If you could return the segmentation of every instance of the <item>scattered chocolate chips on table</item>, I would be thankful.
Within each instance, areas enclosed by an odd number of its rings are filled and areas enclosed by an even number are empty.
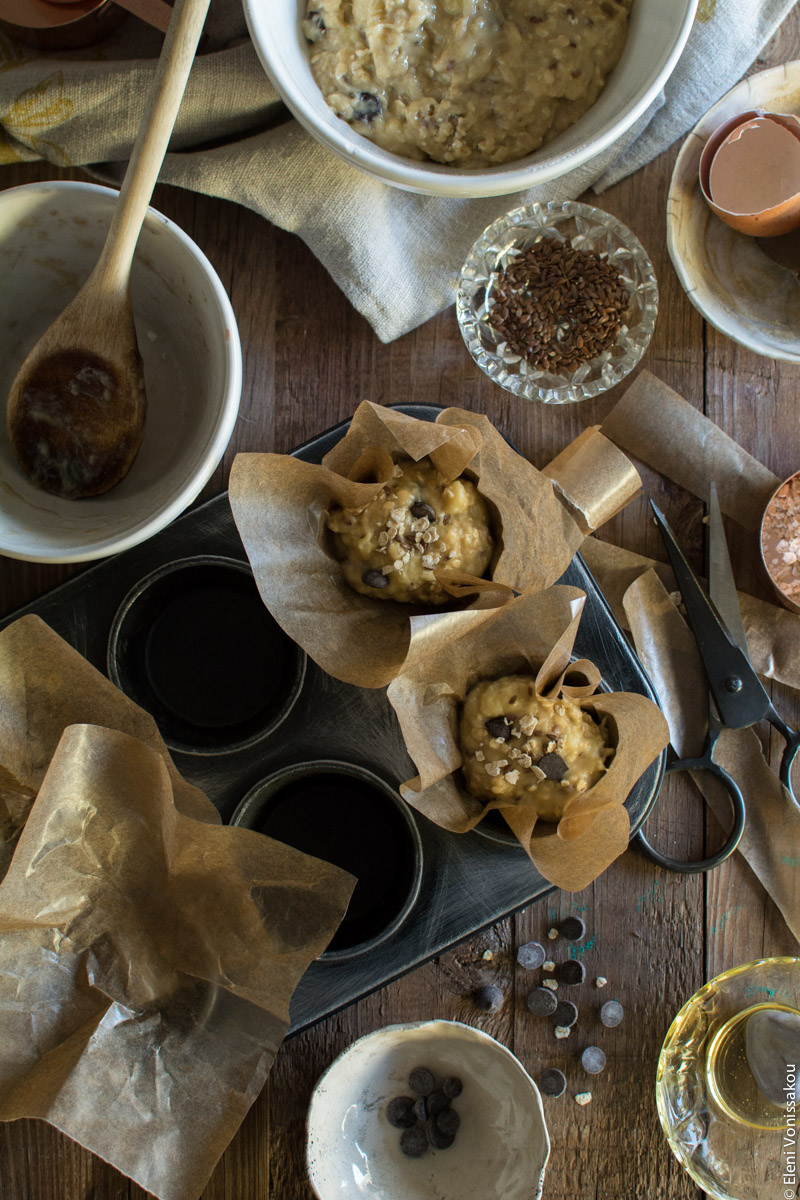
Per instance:
[[[621,1023],[624,1015],[624,1010],[622,1005],[616,1000],[610,1000],[603,1004],[600,1010],[600,1017],[602,1024],[609,1028],[615,1027]]]
[[[547,1068],[540,1074],[538,1082],[539,1088],[542,1094],[553,1097],[557,1097],[563,1094],[566,1088],[566,1077],[560,1069],[556,1068]]]
[[[598,1074],[603,1071],[606,1065],[606,1058],[605,1054],[600,1047],[594,1046],[590,1046],[585,1048],[581,1056],[581,1063],[585,1071],[590,1074]]]
[[[430,1147],[440,1150],[448,1149],[453,1143],[461,1122],[458,1112],[451,1107],[451,1100],[459,1096],[464,1088],[461,1079],[455,1076],[446,1077],[438,1089],[433,1073],[426,1067],[418,1066],[411,1071],[407,1081],[416,1098],[404,1095],[395,1097],[388,1103],[385,1110],[387,1119],[392,1126],[403,1130],[400,1137],[400,1150],[406,1156],[412,1158],[422,1157]]]
[[[550,988],[536,988],[529,995],[527,999],[527,1005],[530,1011],[536,1015],[545,1016],[549,1016],[555,1013],[559,1003],[555,994]]]
[[[562,1000],[557,1003],[553,1013],[554,1022],[556,1026],[567,1027],[571,1027],[577,1022],[578,1016],[578,1008],[572,1001]]]
[[[583,983],[586,974],[584,965],[579,959],[568,959],[559,966],[559,981],[567,985],[575,985]]]
[[[474,992],[474,1001],[477,1007],[482,1011],[488,1013],[493,1013],[498,1011],[502,1006],[504,997],[500,988],[494,985],[483,985]]]
[[[545,961],[545,951],[539,942],[531,941],[519,947],[517,953],[517,960],[520,965],[527,969],[534,969],[543,965]]]
[[[534,367],[556,374],[571,374],[582,364],[595,358],[613,345],[623,325],[630,320],[630,300],[620,271],[607,257],[590,250],[575,249],[570,242],[546,236],[517,255],[497,275],[487,316],[488,323],[509,350]]]
[[[584,939],[586,932],[586,928],[584,920],[577,916],[571,915],[563,919],[560,923],[558,929],[561,934],[568,940],[577,942]]]

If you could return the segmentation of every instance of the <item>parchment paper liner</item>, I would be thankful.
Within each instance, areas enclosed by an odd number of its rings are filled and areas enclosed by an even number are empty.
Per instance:
[[[573,518],[554,492],[552,482],[512,449],[485,417],[459,409],[445,409],[433,424],[365,401],[360,405],[344,438],[317,466],[283,454],[237,454],[231,473],[229,495],[232,511],[264,602],[280,625],[329,675],[363,687],[384,687],[398,672],[409,648],[411,606],[362,596],[348,586],[331,552],[323,517],[330,506],[365,506],[391,476],[393,459],[428,457],[445,477],[452,480],[466,471],[489,503],[501,536],[487,580],[440,571],[438,575],[455,597],[470,597],[466,611],[502,605],[516,591],[545,589],[562,575],[583,538],[586,521]],[[616,505],[627,502],[640,483],[631,484],[630,465],[625,459],[625,486],[611,482]],[[596,446],[624,459],[598,432]]]
[[[344,915],[355,880],[345,872],[246,829],[223,826],[208,798],[181,779],[149,718],[35,616],[27,616],[0,633],[0,760],[5,811],[20,820],[36,794],[0,889],[0,1120],[36,1117],[51,1123],[164,1200],[196,1200],[216,1163],[261,1088],[289,1022],[289,998],[308,965],[324,949]],[[78,722],[89,713],[105,721],[105,727]]]
[[[628,845],[629,819],[623,804],[636,780],[667,744],[667,725],[657,706],[641,694],[595,692],[601,676],[596,666],[585,660],[569,662],[586,596],[579,589],[558,585],[538,593],[524,593],[499,609],[453,613],[437,619],[413,618],[411,645],[402,671],[390,685],[387,693],[398,717],[407,748],[420,774],[400,786],[404,798],[431,820],[454,833],[468,832],[492,809],[498,810],[545,879],[570,891],[580,890],[600,874]],[[558,825],[538,821],[535,809],[525,805],[511,806],[498,801],[483,803],[467,791],[459,771],[462,762],[458,741],[460,706],[473,683],[520,672],[534,674],[538,693],[552,697],[562,694],[608,720],[609,733],[616,750],[606,773],[594,787],[569,801]]]

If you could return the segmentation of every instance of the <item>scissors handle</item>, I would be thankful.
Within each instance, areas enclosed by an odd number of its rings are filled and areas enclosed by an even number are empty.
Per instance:
[[[800,733],[786,724],[771,704],[767,719],[783,738],[785,742],[785,746],[780,765],[779,774],[781,782],[790,794],[796,804],[797,800],[791,780],[791,773],[794,762],[800,748]]]
[[[654,848],[646,839],[641,828],[636,835],[642,849],[649,858],[666,869],[685,874],[701,873],[713,869],[728,858],[736,848],[741,838],[745,823],[745,808],[742,793],[735,780],[711,758],[711,751],[717,738],[713,738],[702,757],[675,760],[667,764],[665,771],[672,774],[681,771],[705,771],[714,775],[726,790],[730,799],[733,816],[733,824],[730,834],[722,847],[712,855],[701,860],[687,862],[670,858]],[[797,740],[792,757],[800,747],[800,735],[794,734]]]

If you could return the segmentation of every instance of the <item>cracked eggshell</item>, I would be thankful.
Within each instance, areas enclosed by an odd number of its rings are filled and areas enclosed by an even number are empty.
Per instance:
[[[738,115],[724,122],[709,138],[700,157],[699,180],[704,197],[715,215],[732,228],[746,235],[764,237],[782,235],[800,226],[800,120],[793,114],[782,114],[753,110]]]

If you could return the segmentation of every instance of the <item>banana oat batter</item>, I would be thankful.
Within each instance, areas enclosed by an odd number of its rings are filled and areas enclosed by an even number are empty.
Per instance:
[[[591,715],[566,698],[554,700],[537,697],[532,676],[509,676],[479,683],[466,695],[461,716],[460,737],[464,772],[469,791],[480,799],[533,803],[542,820],[558,821],[568,800],[592,787],[606,771],[606,761],[614,752],[606,744],[605,726],[596,724]]]
[[[311,43],[311,70],[329,106],[353,127],[385,149],[406,157],[468,167],[500,164],[525,156],[573,125],[595,101],[624,49],[632,0],[308,0],[303,32]]]
[[[348,583],[357,591],[373,597],[423,604],[440,604],[452,599],[434,576],[437,569],[461,571],[481,578],[489,564],[493,549],[487,506],[473,483],[463,478],[447,482],[426,458],[418,462],[407,460],[396,463],[393,478],[363,510],[335,509],[327,517]]]

